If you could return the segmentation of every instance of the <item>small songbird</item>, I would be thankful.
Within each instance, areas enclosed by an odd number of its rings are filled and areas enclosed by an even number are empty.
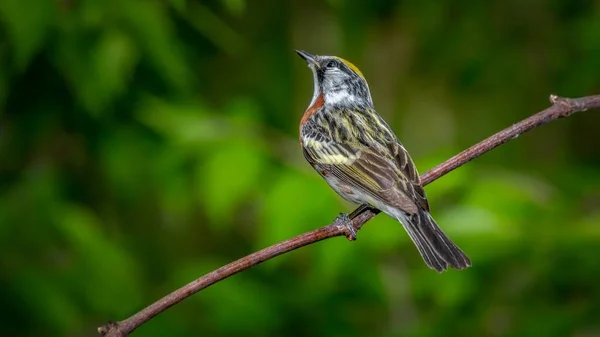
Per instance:
[[[300,122],[300,140],[305,158],[336,192],[345,199],[362,206],[380,210],[401,222],[427,265],[438,272],[443,272],[450,266],[457,269],[464,269],[471,265],[469,258],[445,235],[431,216],[428,202],[417,170],[409,154],[388,125],[375,110],[367,83],[363,75],[355,65],[339,57],[314,55],[297,49],[298,54],[306,61],[314,76],[314,95]]]

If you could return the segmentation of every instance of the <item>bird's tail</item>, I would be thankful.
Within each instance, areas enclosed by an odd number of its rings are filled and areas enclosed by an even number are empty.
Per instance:
[[[398,216],[400,222],[401,222],[419,251],[426,264],[431,268],[439,272],[443,272],[450,266],[456,269],[463,269],[471,266],[471,261],[462,250],[447,237],[428,212],[421,210],[418,213],[409,215],[405,214]]]

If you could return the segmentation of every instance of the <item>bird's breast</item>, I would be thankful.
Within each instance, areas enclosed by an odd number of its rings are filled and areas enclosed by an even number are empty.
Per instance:
[[[324,97],[322,93],[320,93],[314,100],[314,101],[307,109],[302,117],[300,124],[300,135],[301,133],[302,127],[304,126],[311,117],[321,109],[323,108],[324,104]]]

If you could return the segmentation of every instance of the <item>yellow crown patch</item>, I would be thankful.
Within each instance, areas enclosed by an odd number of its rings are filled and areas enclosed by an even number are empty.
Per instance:
[[[365,79],[363,74],[362,73],[355,65],[348,61],[340,57],[337,57],[338,59],[348,66],[348,67],[362,78]]]

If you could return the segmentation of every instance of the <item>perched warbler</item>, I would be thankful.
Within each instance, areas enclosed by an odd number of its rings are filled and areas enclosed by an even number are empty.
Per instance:
[[[442,272],[450,266],[457,269],[463,269],[471,265],[469,258],[445,235],[431,216],[429,205],[417,169],[408,153],[389,126],[375,110],[367,82],[358,68],[340,57],[315,55],[297,49],[298,54],[306,61],[314,76],[314,95],[300,122],[300,140],[305,158],[336,192],[344,198],[365,208],[373,208],[380,210],[401,222],[427,265],[438,272]],[[343,221],[350,229],[349,219],[346,215]]]

